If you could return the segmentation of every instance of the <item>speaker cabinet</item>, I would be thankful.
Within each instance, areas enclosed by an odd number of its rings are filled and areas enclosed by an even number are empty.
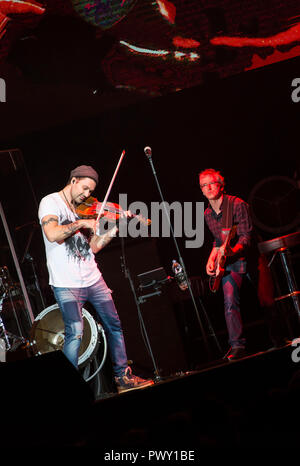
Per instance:
[[[102,251],[97,257],[104,278],[107,284],[113,291],[113,296],[123,327],[128,358],[133,361],[134,370],[145,376],[153,375],[153,364],[144,342],[137,307],[129,281],[121,271],[120,258],[122,251],[121,246],[116,239],[113,244]],[[168,283],[161,290],[161,295],[155,295],[146,299],[144,303],[139,305],[154,357],[162,375],[168,375],[186,369],[185,353],[172,302],[168,295]],[[152,291],[140,291],[137,275],[152,270],[161,266],[155,240],[147,238],[133,240],[129,238],[125,238],[126,263],[130,273],[136,292],[138,296],[145,295]]]

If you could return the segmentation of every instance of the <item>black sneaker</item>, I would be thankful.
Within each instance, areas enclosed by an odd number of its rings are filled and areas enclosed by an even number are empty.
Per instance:
[[[122,393],[127,391],[145,387],[150,386],[154,384],[153,380],[149,379],[148,380],[140,378],[140,377],[133,375],[130,367],[127,367],[127,368],[124,375],[119,377],[115,377],[115,381],[117,386],[118,393]]]
[[[223,359],[227,359],[228,361],[232,361],[240,359],[246,356],[246,352],[244,347],[233,347],[235,348],[230,348],[223,358]]]
[[[222,357],[223,360],[227,360],[229,355],[231,354],[232,348],[233,347],[230,347],[226,354]]]
[[[242,358],[246,356],[246,352],[244,347],[233,347],[227,357],[228,360],[230,361],[234,361]]]

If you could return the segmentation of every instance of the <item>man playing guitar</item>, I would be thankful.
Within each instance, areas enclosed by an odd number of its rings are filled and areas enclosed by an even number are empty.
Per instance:
[[[206,271],[208,275],[217,279],[220,273],[222,277],[221,280],[224,296],[225,317],[229,338],[230,349],[224,357],[231,361],[238,359],[246,355],[245,348],[246,342],[243,332],[243,325],[240,310],[240,290],[243,279],[247,271],[247,264],[245,256],[245,251],[250,247],[252,227],[248,204],[241,199],[225,194],[224,189],[224,179],[220,172],[213,169],[206,169],[199,174],[199,179],[200,187],[204,196],[208,199],[209,205],[205,211],[205,220],[214,238],[213,247],[207,262]],[[233,224],[236,231],[236,236],[230,241],[225,240],[230,231]],[[225,224],[225,217],[230,220]],[[225,266],[221,263],[225,262]]]

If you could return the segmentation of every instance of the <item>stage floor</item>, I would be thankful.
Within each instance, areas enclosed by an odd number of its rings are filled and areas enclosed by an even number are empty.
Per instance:
[[[282,348],[256,353],[234,362],[214,361],[198,370],[167,377],[151,386],[119,394],[107,393],[97,400],[88,385],[60,351],[13,362],[0,364],[2,382],[0,388],[5,426],[0,443],[5,446],[96,448],[100,455],[111,454],[112,450],[125,451],[132,449],[136,451],[165,450],[198,450],[202,448],[270,447],[293,447],[298,444],[299,433],[300,353],[299,346],[288,345]]]
[[[299,409],[298,399],[300,392],[300,368],[295,357],[295,348],[289,345],[282,348],[253,354],[234,362],[215,361],[210,367],[176,376],[166,378],[152,386],[126,392],[119,395],[113,394],[105,399],[95,400],[91,422],[92,427],[86,438],[87,445],[96,445],[101,437],[106,448],[120,446],[124,448],[134,447],[149,448],[154,446],[166,448],[221,447],[235,446],[248,447],[254,443],[259,446],[273,446],[275,438],[275,446],[292,445],[299,434],[299,427],[296,421]]]

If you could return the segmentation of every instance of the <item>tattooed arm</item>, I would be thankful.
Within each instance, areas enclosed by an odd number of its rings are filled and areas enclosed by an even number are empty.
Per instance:
[[[95,220],[89,220],[81,219],[69,224],[65,225],[58,225],[58,217],[54,215],[48,215],[42,218],[42,227],[45,234],[49,242],[54,242],[61,243],[67,238],[74,234],[77,231],[82,228],[87,228],[94,231],[95,230],[96,222]]]
[[[106,233],[100,236],[95,235],[91,237],[90,242],[90,246],[92,250],[93,253],[95,254],[105,247],[116,235],[118,231],[118,227],[116,225],[112,228]],[[120,216],[119,222],[123,221],[127,221],[127,219],[132,217],[133,215],[131,211],[127,211],[123,211]]]
[[[100,236],[95,235],[91,238],[90,242],[90,246],[92,250],[93,253],[95,254],[105,247],[116,235],[118,231],[118,229],[115,225],[113,228],[106,233]]]

